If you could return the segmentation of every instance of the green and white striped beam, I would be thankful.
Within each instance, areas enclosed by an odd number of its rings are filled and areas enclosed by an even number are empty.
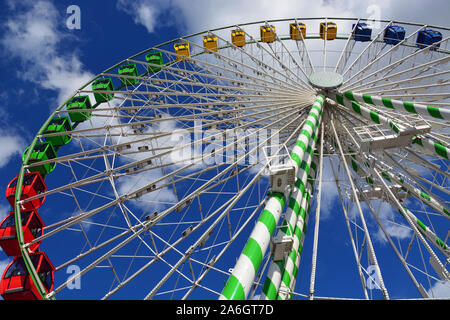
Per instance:
[[[219,298],[222,300],[241,300],[246,299],[259,269],[260,265],[269,245],[276,226],[277,226],[288,195],[277,193],[272,193],[269,198],[264,209],[255,226]],[[323,104],[325,99],[324,95],[317,95],[314,103],[298,137],[296,144],[291,152],[290,157],[297,171],[300,165],[317,122],[322,113]]]
[[[280,286],[278,291],[277,300],[284,300],[291,299],[293,290],[294,290],[298,272],[302,252],[304,243],[311,202],[313,197],[316,174],[318,166],[318,158],[315,154],[311,166],[310,174],[308,177],[308,182],[304,192],[298,215],[298,217],[294,232],[294,240],[292,250],[287,256]]]
[[[450,250],[448,246],[428,227],[410,211],[404,206],[398,207],[394,201],[390,201],[391,205],[397,208],[401,215],[405,216],[406,214],[409,217],[419,231],[442,253],[448,258],[450,258]],[[364,168],[360,165],[356,159],[352,159],[352,167],[355,172],[361,177],[365,179],[370,185],[374,185],[374,179],[368,178],[368,174]],[[367,161],[364,161],[365,165],[369,170],[373,170],[372,169]],[[386,179],[386,175],[381,174],[383,178],[390,182],[389,179]]]
[[[430,207],[440,214],[450,220],[450,211],[444,203],[437,199],[432,195],[428,194],[416,187],[406,182],[405,178],[402,174],[398,173],[395,174],[389,170],[387,170],[379,165],[380,164],[375,164],[375,167],[380,170],[381,176],[390,182],[397,184],[401,186],[402,190],[413,196],[418,200],[422,202]],[[361,155],[357,154],[353,154],[350,156],[354,159],[350,163],[356,172],[359,166],[358,162],[360,163],[364,163],[366,167],[370,168],[371,162],[365,156],[363,160]],[[373,179],[371,175],[364,177],[369,184],[373,184]],[[354,152],[349,147],[349,152]]]
[[[293,246],[285,261],[284,269],[282,271],[282,275],[280,285],[276,297],[277,300],[285,300],[289,298],[295,284],[298,268],[303,247],[304,237],[306,230],[306,226],[308,218],[308,213],[309,205],[312,194],[310,194],[310,190],[305,189],[304,196],[300,205],[301,209],[299,211],[300,218],[297,222],[294,233],[295,234]]]
[[[307,148],[309,142],[316,128],[317,127],[323,111],[323,104],[326,98],[321,94],[316,96],[315,101],[307,118],[293,149],[290,156],[299,169],[302,160]]]
[[[383,125],[384,127],[392,129],[397,135],[401,131],[405,130],[405,127],[399,124],[393,120],[380,114],[380,113],[370,109],[361,105],[357,102],[351,100],[339,94],[335,94],[333,98],[340,104],[346,107],[350,110],[366,119],[375,123]]]
[[[390,109],[399,110],[405,111],[409,113],[418,114],[432,117],[432,118],[444,120],[450,120],[450,109],[444,108],[403,101],[399,100],[395,100],[378,96],[363,94],[356,93],[351,91],[347,91],[342,94],[351,101],[370,104],[376,106],[380,106],[385,107]]]
[[[286,212],[285,219],[282,224],[283,227],[279,229],[277,236],[278,238],[282,238],[284,236],[293,236],[294,244],[295,247],[296,235],[295,231],[297,222],[300,218],[303,222],[304,216],[303,210],[305,206],[302,201],[305,196],[306,189],[310,187],[311,179],[308,179],[310,174],[314,174],[317,167],[317,164],[312,161],[314,149],[317,139],[317,134],[320,127],[316,127],[316,129],[311,140],[297,174],[297,178],[294,190],[291,195]],[[272,300],[276,299],[278,290],[281,283],[282,277],[285,267],[285,260],[275,262],[272,260],[269,267],[261,296],[261,300]]]
[[[406,192],[436,211],[448,219],[450,219],[450,212],[447,206],[432,195],[427,194],[418,188],[406,182],[404,178],[399,173],[397,176],[388,170],[383,170],[381,167],[377,166],[380,170],[381,175],[389,182],[399,184],[402,188]]]
[[[396,208],[402,215],[407,214],[411,219],[414,223],[419,231],[440,251],[448,258],[450,257],[450,251],[448,246],[428,227],[410,211],[406,207]],[[393,179],[408,190],[415,193],[418,192],[419,194],[419,200],[425,200],[424,203],[431,205],[433,202],[438,202],[427,194],[426,194],[418,189],[413,191],[412,188],[408,189],[403,180],[403,183],[398,179],[390,172],[385,170],[380,171],[382,177],[386,180],[392,183]],[[445,215],[444,211],[449,212],[443,207],[436,207],[437,211],[444,215]],[[365,161],[365,165],[370,169],[369,162]],[[395,204],[391,202],[392,205],[396,205]]]
[[[322,111],[320,111],[317,118],[311,119],[311,122],[315,124],[315,129],[310,138],[308,147],[304,151],[304,156],[297,172],[297,178],[294,189],[289,200],[289,204],[286,213],[285,219],[283,222],[283,227],[279,229],[277,236],[280,238],[284,236],[293,236],[297,220],[299,216],[299,210],[305,188],[308,181],[308,173],[311,166],[317,166],[311,163],[314,149],[317,140],[322,113]],[[284,261],[276,261],[271,260],[261,296],[261,300],[275,300],[280,285],[284,266]],[[301,139],[296,142],[296,147],[304,148],[305,144]],[[308,137],[310,133],[304,132],[305,136]]]
[[[369,109],[350,99],[339,94],[335,94],[335,98],[338,103],[346,107],[350,110],[360,115],[364,118],[378,124],[382,125],[393,130],[397,135],[401,131],[405,130],[405,127],[386,117],[382,115],[375,111]],[[412,140],[412,144],[419,146],[430,152],[434,155],[447,160],[450,160],[450,149],[440,143],[433,140],[422,135],[416,135]]]
[[[246,299],[260,266],[261,262],[270,243],[271,238],[280,217],[285,204],[286,198],[284,194],[280,193],[271,193],[264,209],[261,214],[229,278],[219,299],[224,300],[242,300]]]
[[[417,135],[412,139],[412,144],[420,147],[428,151],[434,155],[447,160],[450,160],[450,149],[441,144],[433,140],[422,135]]]
[[[428,227],[420,220],[409,210],[405,207],[403,206],[402,208],[398,208],[398,211],[403,215],[407,214],[414,223],[419,231],[442,253],[448,258],[446,259],[450,258],[450,248]]]

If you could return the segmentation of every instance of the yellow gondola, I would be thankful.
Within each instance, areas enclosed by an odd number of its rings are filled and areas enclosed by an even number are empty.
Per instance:
[[[174,44],[175,53],[180,56],[177,56],[177,61],[184,60],[190,57],[190,53],[189,44],[188,42],[180,42]],[[184,58],[185,57],[187,58]]]
[[[271,25],[265,25],[260,27],[260,31],[261,39],[262,42],[270,43],[275,41],[276,39],[276,32],[275,34],[276,29],[275,26]]]
[[[210,53],[210,51],[217,52],[218,50],[218,43],[217,36],[211,35],[205,35],[207,36],[203,36],[203,40],[204,48],[206,49],[205,51]]]
[[[243,30],[238,28],[238,29],[231,30],[231,34],[232,42],[235,46],[239,47],[243,47],[245,44],[245,34]]]
[[[302,23],[291,23],[290,26],[290,36],[292,40],[301,40],[302,38],[305,39],[306,37],[306,25]]]
[[[336,39],[337,31],[337,26],[335,23],[331,22],[323,22],[321,23],[320,24],[320,37],[325,40],[325,38],[326,36],[326,40],[332,40]]]

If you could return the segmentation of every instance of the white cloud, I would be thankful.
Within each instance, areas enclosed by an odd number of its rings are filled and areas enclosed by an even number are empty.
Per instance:
[[[325,181],[322,183],[321,202],[321,219],[324,220],[337,215],[341,218],[341,207],[338,190],[335,182],[329,182]],[[322,180],[334,180],[334,176],[330,162],[329,160],[333,161],[333,167],[337,168],[337,161],[332,160],[324,158],[323,165],[323,169]],[[318,190],[316,189],[315,193],[317,194]],[[317,183],[316,186],[317,189]]]
[[[59,48],[64,39],[69,36],[60,30],[63,18],[53,4],[49,1],[44,0],[35,2],[25,1],[20,4],[26,9],[15,15],[10,15],[2,25],[4,35],[0,42],[8,56],[20,59],[21,65],[17,72],[17,76],[37,84],[43,88],[53,90],[58,94],[58,103],[62,102],[67,98],[79,87],[90,79],[93,75],[84,69],[83,65],[75,52],[65,53],[60,52]]]
[[[12,210],[12,208],[8,202],[4,202],[0,203],[0,221],[1,221],[10,213],[8,212]]]
[[[321,17],[325,16],[340,17],[352,17],[390,19],[403,21],[420,22],[429,24],[446,25],[448,20],[449,2],[445,0],[434,1],[430,3],[386,0],[371,0],[367,1],[349,0],[343,1],[331,0],[327,1],[287,0],[281,0],[275,3],[270,0],[253,0],[243,1],[239,0],[219,1],[202,0],[190,1],[179,0],[165,1],[144,0],[130,1],[119,0],[117,7],[133,17],[134,22],[145,26],[149,32],[157,31],[158,27],[170,25],[178,26],[179,31],[186,34],[214,28],[249,22],[298,17]],[[380,17],[375,17],[379,13]]]
[[[172,25],[177,19],[176,8],[173,4],[173,1],[153,1],[141,0],[133,1],[117,0],[117,8],[132,16],[135,23],[142,25],[146,28],[149,33],[154,32],[157,27]]]
[[[11,1],[7,3],[10,9],[14,9],[19,13],[10,15],[1,24],[3,31],[0,44],[6,56],[16,59],[20,62],[17,66],[17,77],[23,80],[32,82],[42,88],[53,90],[58,96],[58,101],[49,108],[53,109],[72,94],[75,89],[92,77],[91,73],[83,70],[83,65],[76,54],[72,52],[70,54],[60,53],[58,48],[66,36],[59,29],[62,19],[54,5],[49,1],[22,1],[19,6]],[[0,128],[0,143],[2,150],[0,157],[0,168],[5,166],[13,156],[21,155],[26,146],[23,137],[16,133],[17,129],[11,130],[8,125],[8,131]],[[1,111],[2,120],[1,122],[4,128],[7,122],[4,117],[8,118],[6,111]]]
[[[136,200],[132,200],[133,205],[145,210],[160,210],[169,205],[176,203],[176,196],[172,189],[168,187],[164,187],[158,190],[144,194]],[[163,177],[163,171],[160,169],[153,169],[141,173],[137,175],[130,175],[122,177],[118,180],[118,190],[119,195],[123,195],[148,185],[150,183]],[[144,146],[153,147],[176,147],[176,141],[170,136],[139,143],[132,143],[133,150]],[[176,126],[175,121],[168,120],[162,121],[152,126],[145,127],[145,133],[175,132]],[[146,152],[134,153],[122,158],[121,162],[130,162],[142,160],[152,155]],[[141,138],[138,136],[131,136],[127,137],[121,137],[119,143],[131,142]],[[166,156],[160,158],[157,164],[167,164],[173,160]],[[162,180],[157,186],[166,183],[166,180]],[[157,151],[154,153],[158,154],[164,151]],[[132,131],[131,127],[124,129]]]
[[[10,205],[2,202],[1,204],[0,202],[0,222],[7,216],[12,209]],[[2,263],[0,260],[0,277],[3,271],[4,267],[2,267]],[[0,246],[0,251],[4,251],[3,250]]]
[[[193,32],[202,30],[255,21],[262,21],[266,20],[288,18],[296,16],[300,17],[305,16],[305,8],[309,8],[306,15],[310,17],[332,15],[339,11],[343,16],[351,14],[350,7],[343,5],[343,2],[336,2],[331,5],[324,2],[318,2],[291,0],[280,1],[275,4],[272,0],[247,1],[232,0],[227,2],[209,1],[203,1],[201,6],[202,10],[198,10],[199,6],[192,6],[189,2],[183,1],[175,1],[174,5],[178,6],[185,17],[187,29]]]
[[[170,24],[178,26],[179,30],[187,33],[249,22],[296,17],[340,16],[345,17],[360,16],[364,17],[368,15],[367,9],[370,4],[377,4],[381,10],[389,6],[390,1],[370,1],[362,3],[356,0],[340,1],[315,1],[283,0],[276,3],[270,0],[263,0],[243,1],[239,0],[219,1],[206,1],[198,0],[193,2],[180,0],[164,1],[159,2],[151,0],[140,0],[132,2],[120,0],[117,7],[133,17],[135,23],[144,25],[149,32],[154,32],[159,26]]]
[[[379,199],[371,203],[373,209],[379,212],[379,218],[386,231],[390,237],[396,238],[401,240],[411,238],[412,230],[404,224],[404,220],[398,212],[392,208],[390,204],[385,202],[381,203],[381,207],[378,211]],[[380,243],[384,244],[388,241],[380,227],[377,224],[377,231],[374,235],[374,240]],[[372,214],[369,212],[370,216]]]
[[[0,168],[4,167],[10,161],[13,156],[21,155],[25,148],[25,144],[23,139],[20,136],[4,132],[4,130],[0,130],[0,144],[2,147],[2,151],[0,154]]]
[[[411,229],[410,229],[405,226],[388,222],[384,221],[383,224],[387,233],[388,233],[390,237],[392,237],[400,239],[406,239],[410,237],[412,232]],[[377,240],[382,243],[387,243],[387,239],[384,234],[380,227],[377,232],[377,233],[374,234],[374,239]]]
[[[0,276],[2,276],[4,271],[8,265],[11,261],[10,259],[3,259],[5,260],[0,260]],[[0,295],[0,300],[4,300],[3,299]]]
[[[430,297],[435,298],[440,298],[438,299],[445,298],[450,298],[450,281],[437,281],[427,292]]]
[[[8,265],[11,261],[8,259],[3,259],[5,260],[0,260],[0,274],[2,275],[4,271]]]
[[[3,273],[6,268],[10,262],[9,258],[4,260],[0,260],[0,275],[3,275]],[[3,299],[0,295],[0,300],[4,300]]]
[[[273,1],[267,0],[250,1],[230,0],[225,2],[213,1],[194,1],[194,2],[178,0],[166,1],[138,0],[134,2],[119,0],[117,5],[118,9],[123,11],[132,16],[135,23],[145,26],[148,32],[155,32],[160,26],[174,25],[185,34],[225,26],[253,21],[291,17],[296,12],[301,13],[307,2],[303,6],[300,1],[290,0],[281,1],[283,5],[279,2],[275,5]],[[312,3],[308,2],[308,16],[321,16],[325,14],[332,14],[334,8],[329,5],[325,5],[316,2]],[[343,14],[350,14],[346,9],[340,8],[344,10]]]

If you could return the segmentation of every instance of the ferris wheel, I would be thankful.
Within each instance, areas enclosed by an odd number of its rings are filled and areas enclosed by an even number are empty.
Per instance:
[[[318,17],[263,21],[234,25],[185,36],[142,51],[101,72],[78,90],[52,113],[23,154],[23,165],[5,191],[12,210],[0,225],[0,246],[12,258],[1,279],[0,292],[4,299],[347,299],[434,298],[433,285],[449,286],[449,165],[450,143],[449,28],[396,21]]]

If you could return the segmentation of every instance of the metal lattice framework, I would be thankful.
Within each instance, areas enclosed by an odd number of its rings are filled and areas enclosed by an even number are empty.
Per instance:
[[[39,164],[57,163],[54,171],[46,176],[47,192],[15,203],[16,229],[26,267],[43,298],[198,299],[287,299],[354,298],[359,299],[400,297],[433,298],[432,286],[438,281],[448,285],[449,185],[450,96],[449,85],[449,28],[394,21],[368,21],[377,25],[368,41],[355,41],[354,25],[367,19],[319,18],[295,19],[256,22],[210,30],[170,41],[131,56],[96,76],[56,109],[33,140],[30,149],[47,138],[71,134],[71,142],[57,150],[57,157]],[[45,195],[46,199],[39,212],[46,225],[43,235],[26,244],[22,234],[20,205]],[[93,106],[84,110],[87,120],[75,122],[69,132],[43,134],[53,117],[81,113],[66,106],[73,97],[89,96]],[[28,248],[38,241],[55,266],[55,286],[47,293],[30,259]],[[336,254],[335,262],[352,260],[352,270],[336,271],[335,277],[350,282],[348,292],[341,285],[329,290],[331,278],[320,268],[325,254],[335,250],[348,251]],[[342,76],[341,85],[328,88],[310,84],[310,76],[322,72]],[[416,38],[420,31],[429,28],[440,31],[443,39],[429,46],[417,47]],[[394,44],[385,43],[385,31],[395,24],[407,30],[404,39]],[[25,154],[17,185],[16,199],[20,199],[24,173],[37,165],[29,163],[31,151]],[[333,40],[319,34],[319,22],[335,22],[339,31]],[[289,25],[303,22],[306,27],[306,36],[289,34]],[[91,88],[95,80],[111,78],[114,87]],[[404,277],[410,285],[407,292],[398,289],[397,277]],[[162,64],[145,58],[159,51]],[[125,63],[135,74],[116,72]],[[67,272],[69,266],[79,268],[75,278]],[[269,26],[268,38],[260,33],[260,26]],[[246,39],[233,43],[231,31]],[[323,204],[324,199],[333,197],[333,206]],[[185,46],[176,52],[173,45],[180,43]],[[100,103],[98,95],[108,96]]]

